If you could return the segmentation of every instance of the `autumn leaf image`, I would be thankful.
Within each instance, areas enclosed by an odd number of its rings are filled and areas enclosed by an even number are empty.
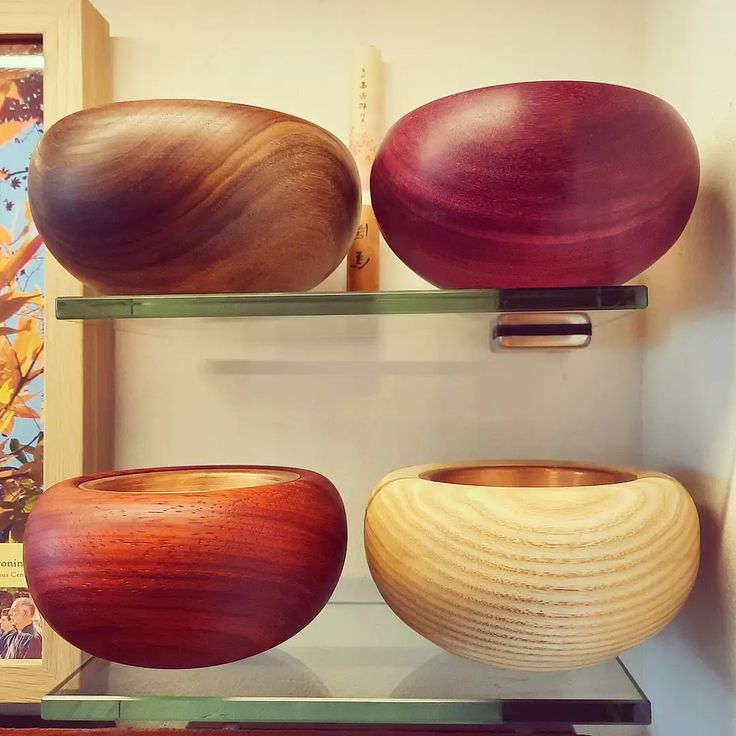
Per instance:
[[[26,520],[33,504],[43,490],[43,430],[42,423],[44,335],[42,244],[32,225],[27,197],[27,175],[30,156],[42,133],[41,76],[36,72],[0,72],[0,542],[22,542]]]

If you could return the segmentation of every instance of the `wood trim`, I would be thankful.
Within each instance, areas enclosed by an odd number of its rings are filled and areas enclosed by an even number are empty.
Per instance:
[[[83,327],[83,382],[84,396],[82,474],[113,469],[114,384],[114,347],[115,341],[113,323],[108,321],[86,323]],[[107,22],[90,3],[85,2],[81,4],[83,33],[82,40],[82,107],[89,107],[110,102],[112,98],[109,27]],[[70,285],[77,280],[70,277]]]
[[[45,255],[46,334],[45,345],[46,358],[44,420],[46,451],[44,473],[46,487],[64,478],[111,466],[111,446],[113,339],[112,326],[104,324],[62,323],[54,318],[55,298],[61,295],[82,295],[82,285],[63,270],[47,251]],[[44,56],[44,124],[46,128],[62,117],[84,107],[104,103],[110,99],[109,31],[107,23],[87,0],[0,0],[0,27],[5,35],[29,34],[42,36]],[[46,627],[42,663],[21,662],[0,666],[0,700],[7,702],[36,702],[83,662],[83,655]]]

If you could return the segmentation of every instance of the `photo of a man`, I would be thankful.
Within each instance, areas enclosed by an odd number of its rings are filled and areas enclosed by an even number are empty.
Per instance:
[[[40,659],[42,655],[42,636],[35,622],[37,618],[36,608],[30,597],[17,597],[12,603],[9,609],[5,609],[0,617],[0,659]]]
[[[9,614],[10,610],[9,608],[4,608],[0,613],[0,658],[4,658],[5,652],[7,648],[8,638],[4,635],[16,629],[10,620]]]

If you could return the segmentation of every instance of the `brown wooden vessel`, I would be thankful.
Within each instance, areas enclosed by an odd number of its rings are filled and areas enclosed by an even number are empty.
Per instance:
[[[47,624],[81,650],[112,661],[144,667],[181,668],[209,666],[245,658],[280,644],[306,626],[324,606],[337,583],[345,557],[347,536],[345,512],[339,494],[328,479],[312,471],[282,467],[214,466],[126,471],[75,478],[57,484],[44,493],[36,503],[28,521],[24,547],[25,574],[33,597]]]
[[[341,263],[354,237],[360,210],[360,190],[357,169],[348,150],[336,137],[312,123],[281,112],[239,104],[196,100],[150,100],[116,103],[71,114],[51,127],[37,148],[29,174],[29,198],[34,221],[50,251],[72,274],[100,291],[113,294],[300,291],[314,287]]]

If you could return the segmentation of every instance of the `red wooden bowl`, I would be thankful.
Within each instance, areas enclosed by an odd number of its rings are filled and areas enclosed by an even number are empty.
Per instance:
[[[29,589],[44,619],[60,635],[84,651],[114,662],[152,668],[186,668],[216,665],[248,657],[275,646],[297,633],[317,615],[333,592],[344,563],[347,539],[346,518],[340,495],[328,479],[312,471],[280,467],[214,466],[141,470],[85,476],[57,483],[38,499],[28,520],[24,542],[24,567]]]
[[[695,203],[699,182],[699,158],[692,134],[675,109],[661,99],[638,90],[600,83],[551,81],[501,85],[456,94],[422,106],[399,120],[390,130],[378,152],[371,174],[371,197],[376,216],[388,244],[411,269],[435,285],[446,288],[539,287],[622,284],[648,267],[671,247],[685,227]]]
[[[29,175],[29,200],[35,223],[50,251],[69,272],[97,289],[111,294],[293,291],[311,289],[330,274],[343,259],[355,234],[361,202],[357,168],[347,148],[331,134],[310,122],[276,111],[239,104],[191,100],[148,100],[118,103],[74,113],[52,126],[42,139],[32,159]]]

